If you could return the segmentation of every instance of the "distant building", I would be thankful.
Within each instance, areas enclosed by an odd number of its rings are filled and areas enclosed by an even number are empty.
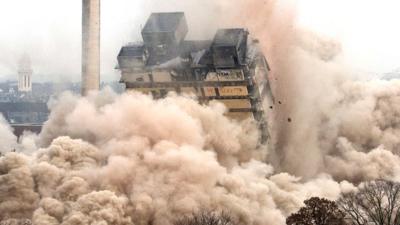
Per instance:
[[[40,102],[0,102],[0,112],[10,124],[42,124],[48,119],[49,111],[46,103]]]
[[[31,67],[31,61],[29,57],[30,56],[24,55],[19,62],[18,75],[18,91],[21,92],[31,92],[32,90],[32,77],[33,71]]]
[[[36,133],[40,132],[43,124],[48,120],[50,113],[47,103],[51,98],[57,99],[63,92],[68,91],[78,95],[81,91],[81,83],[32,83],[32,92],[29,93],[25,92],[17,92],[18,83],[13,81],[8,81],[6,82],[0,82],[0,108],[0,113],[8,122],[13,128],[15,135],[19,137],[25,131],[30,131]],[[105,82],[101,84],[102,88],[108,86],[112,88],[115,92],[120,93],[124,92],[123,85],[118,82]]]

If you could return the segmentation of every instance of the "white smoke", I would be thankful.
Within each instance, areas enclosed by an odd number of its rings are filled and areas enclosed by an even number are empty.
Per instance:
[[[16,147],[17,138],[16,137],[13,133],[13,131],[11,127],[6,121],[2,114],[0,114],[0,144],[1,142],[0,149],[0,153],[3,153],[13,151]]]

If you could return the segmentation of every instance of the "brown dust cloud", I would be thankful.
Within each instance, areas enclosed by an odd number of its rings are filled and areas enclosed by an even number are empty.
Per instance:
[[[306,198],[318,196],[334,200],[341,194],[356,189],[360,183],[379,178],[399,181],[400,175],[400,80],[356,80],[340,60],[341,46],[338,42],[297,27],[295,9],[277,0],[238,0],[231,4],[232,0],[206,1],[203,6],[210,8],[206,21],[212,18],[223,26],[246,26],[255,38],[259,39],[272,70],[269,78],[276,101],[273,110],[269,109],[270,102],[265,102],[271,137],[268,146],[258,146],[259,132],[254,125],[246,121],[241,123],[224,117],[225,108],[217,102],[204,106],[189,98],[171,93],[167,98],[158,100],[138,93],[115,94],[109,89],[83,97],[67,93],[49,103],[51,114],[40,135],[26,134],[18,140],[3,118],[0,124],[0,150],[5,154],[0,159],[0,221],[5,224],[19,224],[26,219],[41,225],[111,224],[116,225],[170,225],[178,218],[204,209],[229,212],[238,223],[252,225],[282,225],[289,214],[299,209]],[[183,3],[188,16],[194,14],[197,1],[191,0]]]

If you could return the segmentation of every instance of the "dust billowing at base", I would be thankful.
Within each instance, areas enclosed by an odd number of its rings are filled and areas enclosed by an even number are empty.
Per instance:
[[[227,210],[239,221],[246,224],[262,224],[283,223],[286,215],[300,206],[303,199],[316,193],[329,198],[334,198],[344,189],[353,188],[348,182],[336,183],[326,175],[322,175],[305,183],[300,183],[298,179],[288,174],[273,174],[273,168],[263,162],[262,150],[257,149],[258,130],[250,123],[241,124],[229,120],[223,116],[225,109],[222,104],[216,103],[209,106],[201,106],[194,100],[187,97],[170,96],[164,99],[155,101],[151,97],[136,93],[117,96],[111,92],[105,91],[86,98],[65,94],[52,110],[52,114],[40,137],[40,144],[47,147],[41,148],[31,156],[15,153],[9,153],[0,160],[1,199],[0,208],[3,220],[14,218],[31,218],[35,224],[82,224],[106,222],[108,224],[171,224],[176,218],[202,209]]]
[[[302,28],[297,24],[296,5],[295,1],[264,1],[252,0],[241,2],[241,7],[231,9],[241,16],[232,17],[231,20],[240,22],[250,29],[250,33],[259,39],[272,70],[269,78],[275,99],[275,105],[267,101],[265,109],[272,105],[274,110],[269,110],[269,117],[271,140],[273,147],[270,151],[269,158],[277,171],[287,172],[307,179],[315,176],[322,172],[330,174],[338,180],[347,179],[358,182],[367,178],[369,173],[374,174],[370,178],[377,174],[373,172],[359,171],[365,169],[363,162],[353,163],[351,174],[342,175],[339,171],[336,157],[344,157],[348,163],[352,160],[360,161],[363,157],[355,157],[349,160],[349,149],[364,153],[368,153],[377,148],[395,151],[398,147],[399,139],[395,137],[398,132],[398,123],[396,119],[398,98],[398,81],[372,81],[368,82],[356,81],[352,71],[344,66],[340,43],[332,39]],[[384,176],[388,170],[378,175]],[[372,161],[368,157],[363,160]]]
[[[204,1],[216,11],[223,9],[229,12],[215,19],[223,26],[247,26],[254,37],[259,39],[272,69],[269,79],[276,99],[273,110],[269,110],[270,102],[265,102],[271,134],[270,146],[257,146],[259,131],[250,121],[238,122],[224,117],[225,107],[216,102],[204,107],[187,96],[170,95],[164,99],[156,100],[138,93],[116,94],[107,89],[84,98],[67,93],[49,104],[52,112],[40,136],[26,135],[17,142],[8,125],[1,121],[0,131],[4,139],[1,150],[14,148],[19,152],[31,152],[27,154],[11,152],[0,158],[0,221],[11,225],[27,219],[32,220],[34,224],[149,224],[160,225],[171,224],[178,218],[204,209],[229,212],[234,220],[242,224],[285,224],[285,217],[302,206],[303,200],[312,196],[320,196],[335,200],[341,193],[355,189],[360,182],[380,178],[399,180],[400,170],[399,145],[400,81],[355,81],[340,60],[341,48],[339,43],[297,27],[295,10],[292,5],[276,1],[242,0],[234,6],[227,1]],[[194,1],[187,1],[185,8],[194,6]]]

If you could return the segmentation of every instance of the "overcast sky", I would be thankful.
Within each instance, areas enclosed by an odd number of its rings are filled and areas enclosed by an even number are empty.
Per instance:
[[[356,68],[368,72],[388,72],[400,68],[400,0],[298,0],[300,13],[299,17],[300,23],[313,30],[335,38],[341,42],[343,46],[345,56],[349,62]]]
[[[14,79],[16,72],[16,64],[19,58],[25,53],[30,54],[35,74],[34,80],[73,81],[79,80],[81,67],[80,59],[81,55],[81,0],[2,0],[0,6],[0,80]],[[383,72],[390,71],[400,66],[400,12],[400,1],[396,0],[298,0],[299,22],[304,26],[336,38],[342,42],[347,57],[354,66],[364,71],[377,72]],[[208,20],[212,25],[213,14],[222,12],[213,8],[213,1],[190,0],[102,0],[102,80],[119,80],[118,72],[113,69],[116,63],[116,56],[121,46],[131,41],[140,40],[140,28],[145,22],[151,11],[186,11],[189,27],[199,27],[202,20]],[[202,36],[207,37],[217,28],[211,26],[208,33],[201,29],[191,29],[191,36]]]

